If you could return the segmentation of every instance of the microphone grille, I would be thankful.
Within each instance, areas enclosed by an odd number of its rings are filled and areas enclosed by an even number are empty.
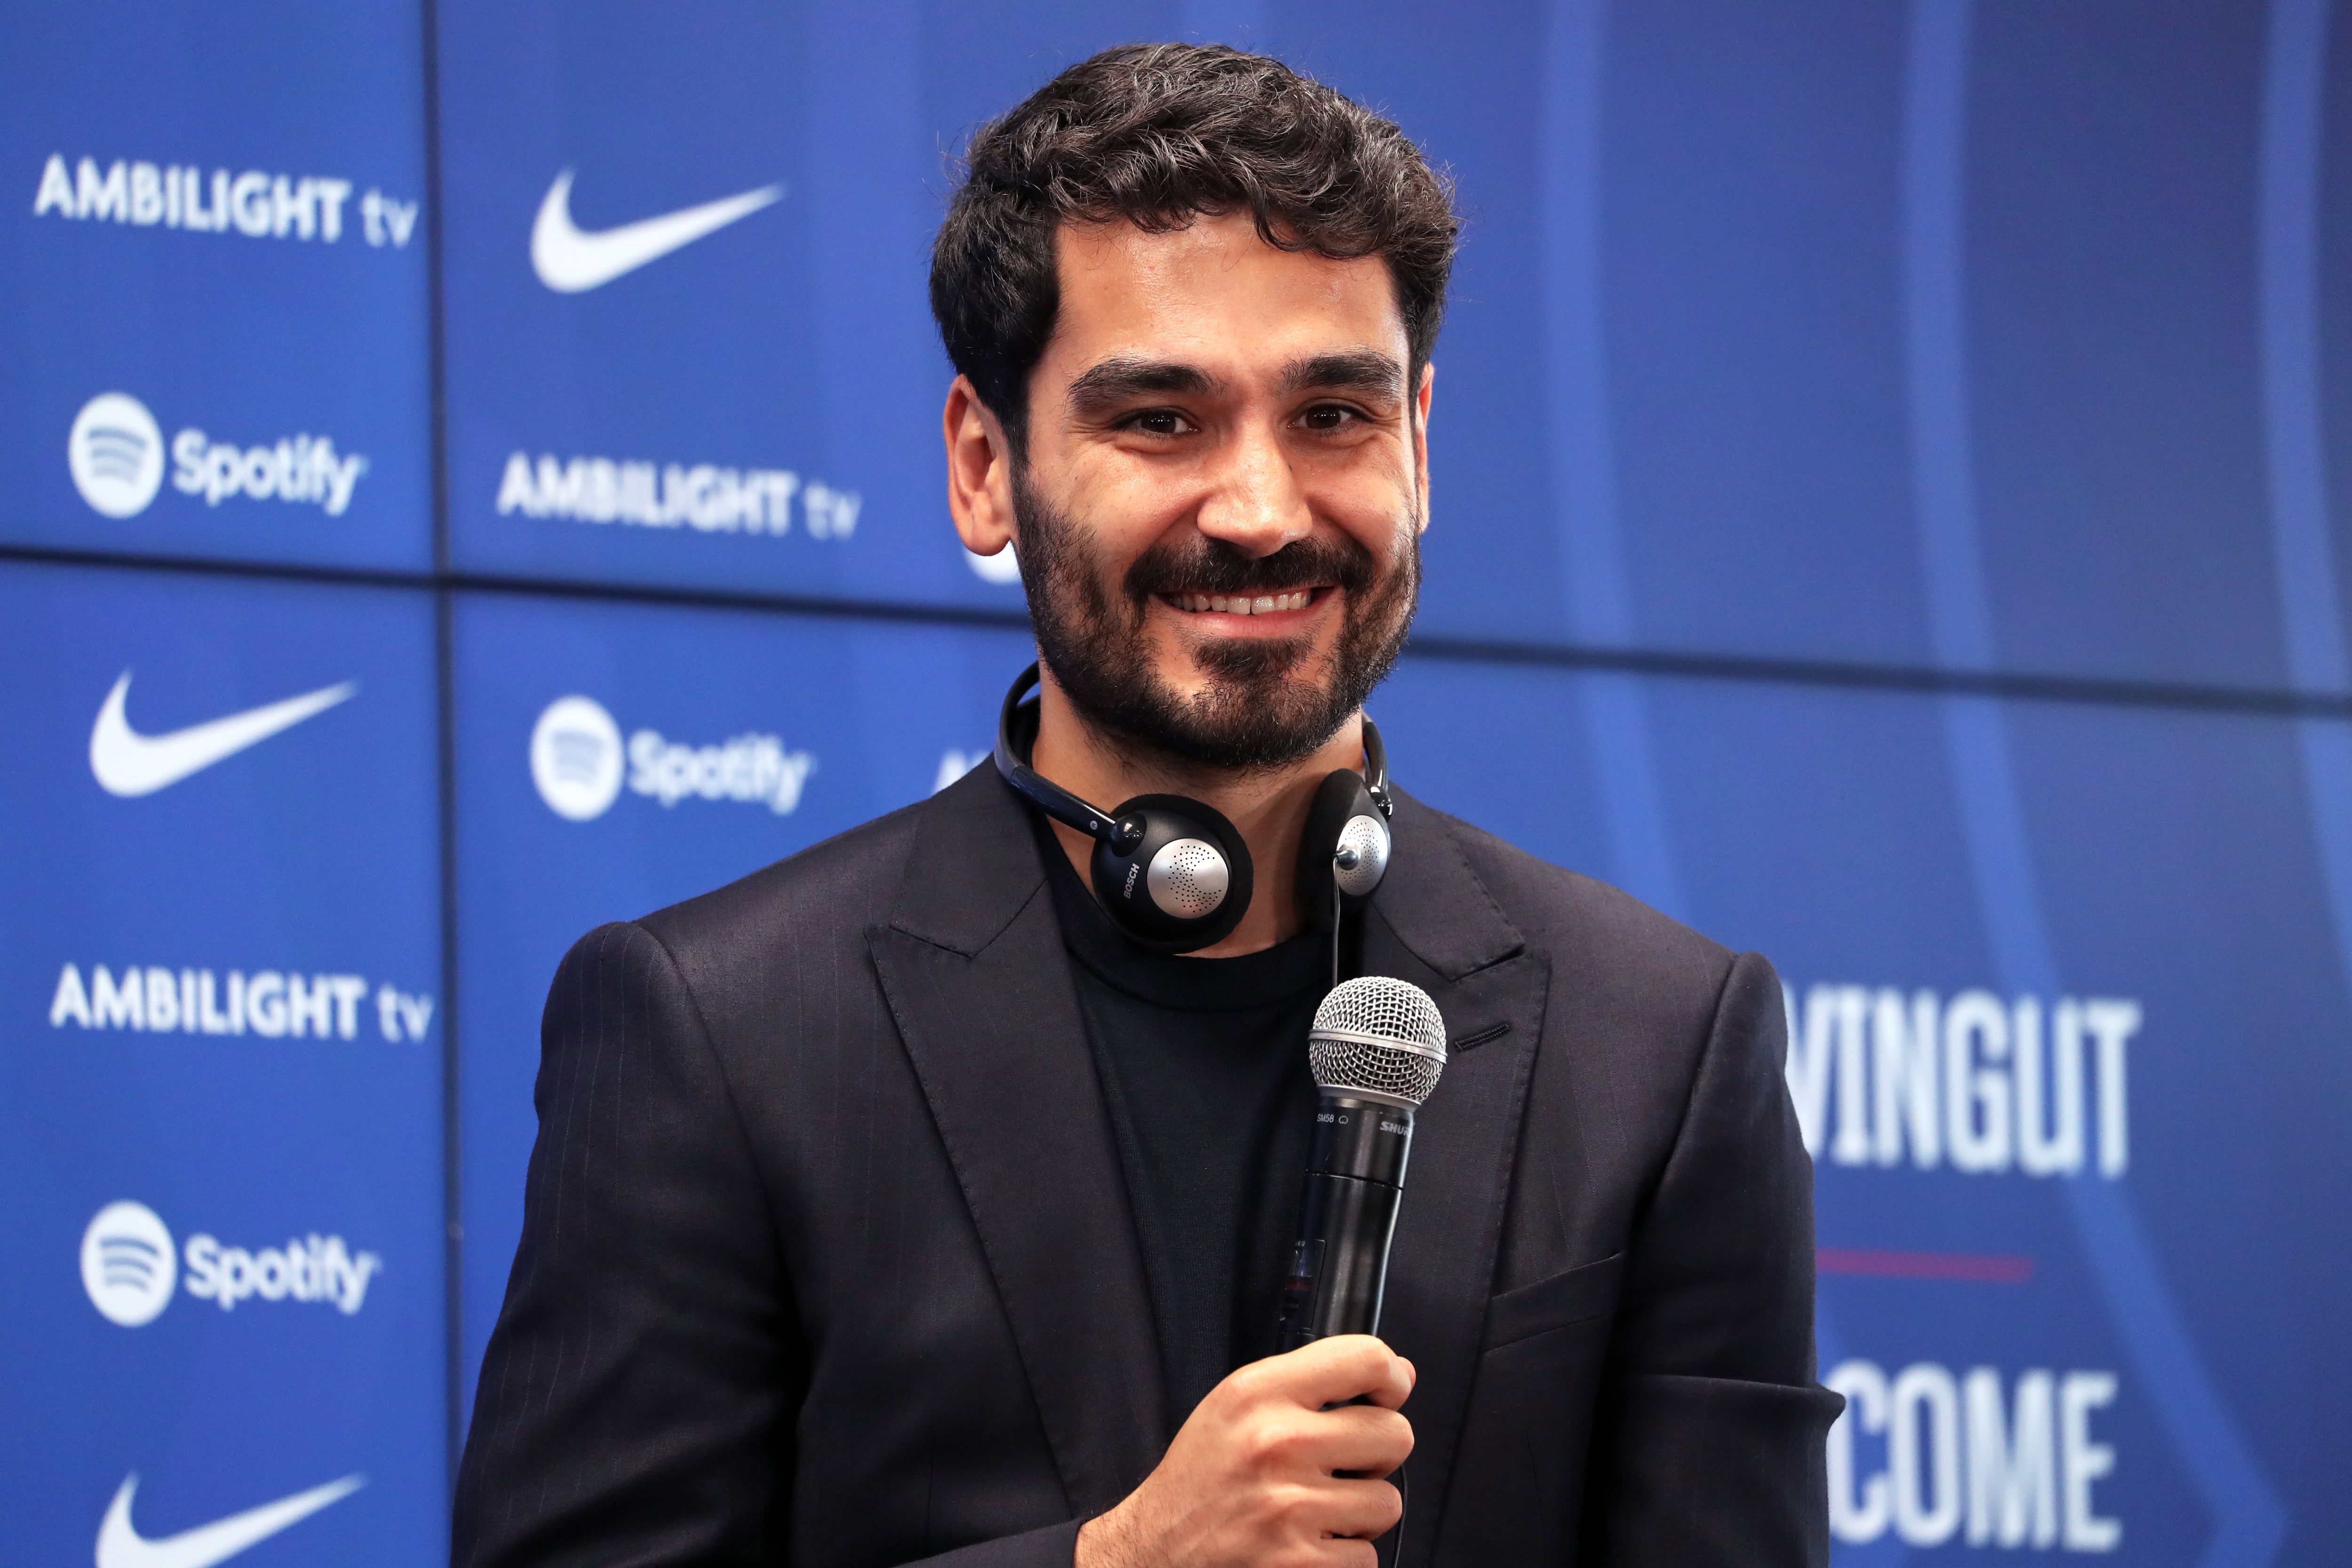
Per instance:
[[[1418,1107],[1433,1089],[1446,1061],[1445,1030],[1439,1010],[1425,992],[1409,983],[1384,976],[1367,976],[1346,982],[1331,991],[1318,1008],[1309,1035],[1310,1067],[1318,1087],[1332,1090],[1362,1092]]]

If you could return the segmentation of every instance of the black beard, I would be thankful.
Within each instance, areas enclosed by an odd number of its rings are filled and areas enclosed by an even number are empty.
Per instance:
[[[1413,617],[1420,574],[1417,529],[1407,529],[1407,552],[1385,577],[1362,546],[1319,536],[1296,542],[1272,555],[1253,559],[1222,542],[1192,533],[1185,543],[1162,542],[1136,559],[1113,594],[1086,541],[1072,521],[1035,497],[1018,472],[1013,485],[1021,568],[1034,629],[1045,663],[1078,712],[1114,742],[1210,770],[1255,772],[1281,767],[1309,754],[1329,740],[1391,668]],[[1139,655],[1149,603],[1160,594],[1271,595],[1309,585],[1330,585],[1345,591],[1345,621],[1330,653],[1318,657],[1307,637],[1222,639],[1198,646],[1194,658],[1210,683],[1190,699],[1169,687]]]

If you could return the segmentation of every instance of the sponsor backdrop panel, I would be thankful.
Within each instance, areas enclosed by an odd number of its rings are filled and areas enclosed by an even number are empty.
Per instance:
[[[2210,682],[2342,688],[2343,637],[2319,447],[2324,399],[2309,343],[2345,318],[2322,308],[2322,195],[2342,183],[2324,134],[2326,41],[2295,7],[2200,11],[2173,28],[2084,9],[1836,6],[1795,14],[1715,5],[1706,19],[1579,3],[1492,7],[1435,33],[1407,10],[1165,6],[1118,18],[1043,5],[1004,17],[903,0],[847,18],[814,7],[646,13],[552,5],[441,18],[453,549],[466,567],[919,604],[1012,605],[1008,560],[989,579],[944,531],[935,427],[947,373],[924,308],[925,250],[961,138],[1062,65],[1120,37],[1226,37],[1275,50],[1397,116],[1454,174],[1469,219],[1443,363],[1425,634]],[[1982,588],[1981,624],[1956,622],[1927,584],[1958,569]]]
[[[1277,51],[1391,113],[1452,173],[1467,221],[1437,363],[1424,633],[1521,642],[1614,643],[1923,662],[1927,657],[1905,480],[1895,172],[1903,91],[1904,11],[1883,6],[1643,8],[1576,3],[1484,7],[1450,16],[1433,34],[1425,13],[1394,3],[1342,20],[1307,4],[1268,7]]]
[[[441,1048],[432,603],[423,594],[0,564],[0,654],[11,735],[0,775],[0,1184],[9,1220],[0,1230],[0,1347],[11,1416],[0,1436],[12,1555],[29,1561],[144,1562],[139,1546],[278,1502],[292,1560],[415,1565],[441,1551],[446,1510]]]
[[[2308,165],[2292,192],[2268,191],[2284,137],[2316,137],[2317,96],[2280,122],[2285,64],[2265,56],[2293,7],[2167,5],[2155,17],[2063,7],[1987,6],[1933,65],[1914,55],[1913,95],[1928,121],[1937,75],[1967,93],[1952,111],[1950,163],[1932,169],[1916,134],[1905,176],[1914,211],[1906,308],[1915,331],[1915,389],[1937,374],[1934,316],[1955,310],[1967,323],[1955,343],[1975,394],[1957,422],[1973,420],[1986,589],[1997,656],[2011,667],[2264,685],[2286,684],[2265,450],[2265,416],[2281,436],[2296,415],[2263,380],[2263,313],[2281,308],[2280,205],[2310,210],[2320,192]],[[1924,506],[1957,504],[1969,478],[1923,475]],[[1933,202],[1959,232],[1930,237],[1917,210]]]
[[[2325,437],[2345,425],[2320,380],[2347,337],[2343,266],[2344,119],[2352,57],[2324,5],[2183,8],[2172,26],[2125,10],[1967,5],[1646,7],[1567,1],[1455,16],[1435,36],[1409,7],[1267,6],[1251,37],[1389,111],[1451,168],[1468,221],[1440,361],[1424,634],[2343,691],[2345,508],[2328,506]],[[1959,573],[1982,594],[1981,611],[1960,618],[1931,581]]]
[[[985,756],[1005,685],[1034,653],[1018,633],[468,595],[458,602],[456,627],[459,974],[463,997],[464,1400],[501,1300],[520,1222],[524,1169],[536,1128],[530,1099],[539,1060],[541,1008],[557,963],[574,940],[605,921],[631,919],[724,884],[829,836],[920,798]]]
[[[2352,158],[2342,151],[2352,147],[2352,6],[2337,5],[2327,9],[2327,36],[2313,49],[2321,83],[2310,133],[2311,156],[2318,163],[2308,231],[2287,229],[2284,236],[2299,241],[2294,255],[2308,258],[2307,321],[2282,310],[2277,323],[2291,342],[2298,338],[2308,345],[2309,356],[2283,356],[2297,372],[2296,381],[2311,405],[2303,436],[2317,491],[2303,503],[2312,511],[2312,536],[2333,539],[2335,603],[2352,603]]]
[[[945,140],[926,112],[918,6],[901,2],[868,7],[568,5],[454,9],[440,16],[452,556],[465,568],[876,599],[1014,605],[1018,589],[979,576],[943,524],[937,417],[949,375],[928,316],[924,281]],[[1017,27],[996,37],[998,50],[1014,48]]]
[[[1817,1160],[1822,1371],[1857,1403],[1831,1445],[1841,1562],[1880,1562],[1891,1552],[2040,1546],[2167,1563],[2338,1561],[2352,1528],[2338,1479],[2336,1410],[2352,1384],[2336,1308],[2352,1284],[2336,1233],[2352,1185],[2340,1132],[2352,1072],[2341,1046],[2352,1019],[2318,868],[2296,727],[2286,721],[1552,672],[1410,659],[1375,701],[1401,784],[1554,860],[1620,883],[1780,967],[1792,1010],[1790,1084]],[[1656,766],[1646,776],[1601,735],[1627,701],[1646,709]],[[1537,791],[1517,738],[1532,727],[1548,784]]]
[[[0,508],[0,541],[86,551],[415,569],[431,564],[421,30],[415,6],[373,0],[331,7],[273,3],[221,9],[188,4],[12,7],[0,73],[0,161],[11,191],[0,261],[0,460],[15,478]]]
[[[2264,62],[2273,32],[2309,7],[2185,7],[2165,26],[2138,11],[1924,2],[1908,7],[1705,7],[1704,26],[1679,9],[1566,5],[1554,13],[1542,99],[1545,292],[1515,313],[1549,326],[1549,510],[1565,548],[1564,629],[1580,640],[1779,656],[2256,685],[2286,683],[2273,536],[2271,433],[2296,442],[2312,390],[2278,354],[2264,382],[2264,312],[2288,310],[2317,257],[2297,228],[2318,198],[2318,39]],[[1981,581],[1987,607],[1970,636],[1923,588],[1923,573],[1958,570]],[[2343,677],[2295,670],[2294,680],[2342,689]],[[1515,542],[1491,567],[1531,557]]]

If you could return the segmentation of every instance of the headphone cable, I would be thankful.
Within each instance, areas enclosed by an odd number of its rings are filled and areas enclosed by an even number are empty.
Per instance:
[[[1344,913],[1343,889],[1339,879],[1340,874],[1335,859],[1333,870],[1334,910],[1331,946],[1331,988],[1336,989],[1340,983],[1340,927]]]

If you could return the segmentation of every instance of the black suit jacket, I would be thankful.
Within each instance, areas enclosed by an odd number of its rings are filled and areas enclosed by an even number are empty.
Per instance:
[[[547,1007],[523,1235],[482,1374],[457,1493],[455,1557],[461,1568],[760,1563],[821,1568],[1066,1566],[1079,1522],[1122,1499],[1166,1446],[1153,1320],[1121,1174],[1038,847],[1021,805],[985,764],[950,789],[699,899],[583,938],[557,973]],[[1365,924],[1363,968],[1423,986],[1447,1021],[1453,1060],[1421,1115],[1388,1286],[1383,1335],[1419,1369],[1402,1561],[1413,1566],[1817,1564],[1827,1560],[1822,1436],[1840,1402],[1811,1384],[1811,1179],[1781,1078],[1784,1017],[1774,975],[1624,897],[1401,795],[1392,862]]]

